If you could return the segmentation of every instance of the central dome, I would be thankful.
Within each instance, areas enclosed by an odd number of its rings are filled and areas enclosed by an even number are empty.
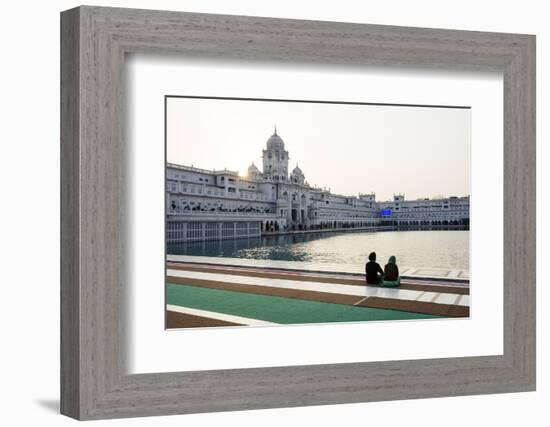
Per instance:
[[[267,140],[267,149],[273,149],[284,150],[284,142],[282,139],[277,133],[276,128],[275,131],[273,135]]]

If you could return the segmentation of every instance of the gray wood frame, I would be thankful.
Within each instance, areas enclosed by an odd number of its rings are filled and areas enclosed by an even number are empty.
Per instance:
[[[524,35],[218,15],[83,6],[61,13],[61,413],[79,419],[93,419],[300,406],[535,390],[535,36]],[[496,356],[436,359],[128,375],[125,370],[125,287],[127,278],[125,208],[124,54],[133,52],[201,57],[254,59],[357,66],[366,65],[410,66],[457,70],[488,70],[504,72],[504,354]]]

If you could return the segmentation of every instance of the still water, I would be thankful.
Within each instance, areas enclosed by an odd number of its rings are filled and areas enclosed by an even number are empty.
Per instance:
[[[378,262],[383,263],[392,255],[396,256],[398,265],[410,267],[454,269],[469,270],[469,231],[455,230],[424,231],[349,232],[345,233],[322,232],[307,234],[286,235],[243,239],[168,245],[168,254],[279,260],[292,261],[303,261],[320,263],[364,264],[370,252],[375,250]]]

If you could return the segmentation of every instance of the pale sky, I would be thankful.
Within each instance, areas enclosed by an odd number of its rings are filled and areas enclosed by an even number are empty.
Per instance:
[[[289,153],[289,173],[298,163],[310,185],[330,188],[332,192],[347,195],[375,192],[377,200],[389,200],[396,193],[404,193],[406,199],[437,196],[462,196],[470,194],[470,109],[310,103],[176,98],[167,99],[167,162],[209,169],[224,169],[235,170],[243,174],[252,162],[262,170],[261,156],[267,140],[273,133],[274,124]]]

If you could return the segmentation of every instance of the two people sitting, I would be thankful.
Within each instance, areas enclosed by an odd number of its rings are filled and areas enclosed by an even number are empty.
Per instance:
[[[388,261],[383,270],[376,261],[376,253],[372,251],[369,255],[369,261],[366,265],[366,280],[367,284],[374,284],[389,287],[395,287],[400,285],[400,279],[398,267],[396,264],[396,260],[395,256],[391,256]]]

